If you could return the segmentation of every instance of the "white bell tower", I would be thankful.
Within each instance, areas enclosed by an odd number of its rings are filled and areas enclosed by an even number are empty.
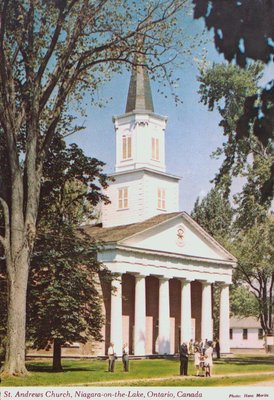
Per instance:
[[[179,211],[179,178],[166,173],[165,156],[165,133],[167,118],[156,114],[154,110],[148,73],[144,66],[138,66],[132,69],[125,114],[113,117],[116,136],[116,158],[115,173],[111,175],[116,180],[109,187],[106,192],[112,203],[103,206],[102,221],[104,227],[116,226],[139,222],[161,213],[174,212]]]

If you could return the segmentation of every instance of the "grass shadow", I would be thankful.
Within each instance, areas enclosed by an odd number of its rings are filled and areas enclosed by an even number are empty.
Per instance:
[[[55,373],[78,372],[95,372],[99,370],[95,368],[81,367],[65,366],[62,371],[53,371],[51,366],[39,365],[30,365],[26,367],[29,372],[49,373]]]

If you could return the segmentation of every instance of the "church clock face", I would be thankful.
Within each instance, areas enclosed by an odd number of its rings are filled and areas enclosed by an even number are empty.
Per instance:
[[[183,225],[179,225],[177,228],[177,233],[176,231],[177,236],[176,241],[177,246],[182,247],[185,245],[185,233]]]

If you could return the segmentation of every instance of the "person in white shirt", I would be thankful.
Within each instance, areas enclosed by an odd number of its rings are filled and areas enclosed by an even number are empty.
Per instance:
[[[108,372],[114,372],[114,371],[116,356],[114,348],[114,344],[111,342],[108,348]]]
[[[129,370],[129,350],[128,345],[126,342],[123,346],[123,353],[122,358],[124,370],[124,372],[128,372]]]
[[[204,363],[206,375],[210,377],[211,375],[213,363],[213,345],[211,341],[210,341],[206,343],[208,343],[208,347],[205,352],[205,363]]]

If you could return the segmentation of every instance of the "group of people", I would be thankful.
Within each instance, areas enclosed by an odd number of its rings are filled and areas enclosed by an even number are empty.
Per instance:
[[[215,349],[217,358],[220,358],[220,344],[217,338],[214,342],[206,340],[205,342],[195,342],[191,339],[188,345],[185,341],[181,346],[180,351],[180,375],[188,375],[188,361],[190,355],[194,355],[194,363],[196,371],[196,376],[200,376],[200,372],[202,371],[202,376],[210,377],[211,375],[213,363],[213,352]]]
[[[194,363],[196,371],[196,376],[200,376],[200,371],[202,370],[206,377],[210,377],[212,369],[213,363],[213,352],[215,349],[217,358],[220,358],[220,345],[218,339],[215,339],[215,341],[195,342],[191,339],[189,343],[182,343],[180,350],[180,375],[188,376],[188,366],[189,356],[192,355],[194,356]],[[108,350],[108,372],[114,372],[115,362],[118,358],[115,351],[114,347],[114,343],[110,343]],[[122,360],[123,364],[124,372],[129,372],[129,348],[127,343],[123,344],[122,356]]]
[[[117,356],[114,347],[114,343],[111,342],[108,348],[108,372],[114,372],[115,365],[115,361],[116,361],[118,357]],[[128,372],[129,370],[129,350],[128,345],[126,342],[123,346],[122,357],[124,372]]]

